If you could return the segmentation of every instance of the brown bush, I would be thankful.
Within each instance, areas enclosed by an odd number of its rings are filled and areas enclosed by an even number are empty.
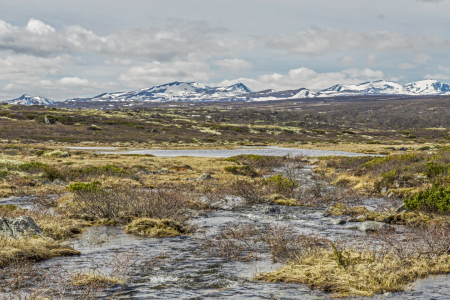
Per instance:
[[[107,190],[102,189],[94,191],[76,191],[71,204],[65,206],[63,211],[72,216],[88,220],[95,221],[105,219],[128,223],[134,218],[141,217],[164,219],[182,220],[184,218],[179,215],[180,210],[189,206],[196,198],[192,193],[186,190],[180,185],[163,184],[151,189],[138,189],[122,186],[115,186]]]

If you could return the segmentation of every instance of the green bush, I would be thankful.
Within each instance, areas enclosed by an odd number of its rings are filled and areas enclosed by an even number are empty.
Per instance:
[[[9,172],[4,170],[2,171],[0,171],[0,177],[6,177],[7,176]]]
[[[291,180],[285,177],[280,174],[272,176],[271,176],[265,179],[263,179],[263,183],[273,185],[275,188],[277,193],[280,193],[286,195],[293,191],[293,190],[299,186],[299,183],[295,180]]]
[[[43,155],[45,152],[44,150],[38,150],[34,152],[34,155],[39,156]]]
[[[24,171],[29,172],[38,172],[43,170],[45,168],[43,167],[48,167],[48,165],[40,162],[31,162],[29,163],[25,163],[18,166],[18,168]]]
[[[446,167],[445,165],[442,165],[435,162],[429,162],[427,165],[427,173],[429,177],[433,177],[445,173],[447,168]]]
[[[230,157],[223,160],[225,161],[232,162],[238,164],[240,164],[238,160],[237,161],[236,157]]]
[[[98,181],[94,181],[89,183],[85,183],[77,182],[79,183],[70,184],[68,188],[67,189],[71,192],[96,192],[101,190],[101,183]]]
[[[381,174],[382,180],[383,183],[388,184],[393,184],[396,178],[397,174],[397,170],[395,169],[392,170]]]
[[[65,179],[65,176],[61,173],[60,169],[59,171],[56,167],[45,165],[47,166],[42,167],[43,172],[44,170],[45,175],[48,179],[52,181],[56,179],[60,179],[61,180]]]
[[[50,123],[51,124],[55,124],[57,120],[53,115],[50,115],[49,114],[45,115],[45,116]]]
[[[106,173],[112,175],[119,175],[128,174],[129,172],[121,168],[117,167],[114,165],[104,165],[106,166],[102,166],[98,167],[94,166],[83,169],[82,168],[69,170],[73,175],[90,174],[97,174]]]
[[[405,206],[408,209],[414,210],[419,209],[427,209],[435,211],[446,212],[450,210],[450,187],[445,188],[439,185],[436,185],[431,188],[424,191],[420,192],[413,196],[409,198],[404,200]]]

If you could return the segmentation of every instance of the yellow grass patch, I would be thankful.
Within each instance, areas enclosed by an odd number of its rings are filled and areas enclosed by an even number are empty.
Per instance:
[[[0,267],[1,267],[18,260],[32,260],[37,261],[49,259],[54,257],[63,256],[80,255],[80,252],[66,245],[60,244],[49,238],[42,237],[36,238],[32,238],[26,237],[26,238],[15,239],[0,237]]]
[[[259,274],[255,279],[271,282],[284,282],[305,284],[312,289],[318,289],[332,293],[337,297],[350,295],[369,296],[379,293],[403,291],[408,284],[419,278],[424,278],[431,275],[450,273],[450,255],[446,254],[433,258],[422,257],[418,258],[400,259],[393,256],[386,256],[378,259],[373,251],[359,252],[350,250],[342,251],[322,250],[304,257],[296,259],[279,269],[272,272]]]
[[[159,237],[170,237],[182,235],[187,233],[189,231],[181,224],[173,220],[165,219],[159,220],[161,219],[140,218],[135,220],[126,226],[125,231],[126,233],[140,235],[144,236]]]

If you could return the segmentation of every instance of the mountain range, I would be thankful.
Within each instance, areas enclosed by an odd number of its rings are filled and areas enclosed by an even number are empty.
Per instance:
[[[450,95],[450,85],[433,80],[426,80],[414,82],[403,85],[393,82],[381,80],[378,81],[368,82],[352,85],[335,85],[329,88],[318,91],[313,91],[303,88],[295,90],[276,91],[272,89],[255,92],[243,84],[239,83],[225,87],[211,87],[195,82],[174,82],[149,88],[126,92],[104,93],[91,98],[75,98],[66,100],[67,103],[82,102],[165,102],[173,101],[192,102],[217,101],[263,101],[310,98],[344,96],[377,95],[408,95],[412,96],[435,95]],[[51,105],[56,102],[43,97],[36,97],[24,95],[19,98],[3,102],[11,104],[30,105]]]

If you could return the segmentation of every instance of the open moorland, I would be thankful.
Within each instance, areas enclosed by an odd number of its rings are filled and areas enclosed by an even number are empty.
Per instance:
[[[143,108],[134,106],[105,110],[63,108],[53,107],[0,105],[0,116],[2,124],[0,136],[3,140],[16,142],[69,145],[75,143],[94,143],[102,145],[117,145],[122,146],[133,145],[145,147],[154,146],[190,146],[195,147],[236,145],[272,145],[276,144],[305,145],[315,144],[336,145],[350,143],[376,145],[382,144],[403,145],[445,144],[450,138],[446,128],[450,127],[448,97],[440,96],[405,98],[367,96],[366,98],[356,97],[340,97],[332,99],[310,99],[299,101],[273,101],[261,103],[162,103],[155,103]]]
[[[331,297],[425,299],[450,292],[450,235],[450,110],[447,97],[413,98],[349,97],[336,100],[315,100],[254,103],[171,103],[104,110],[53,107],[0,105],[0,298],[21,299],[184,298],[258,298],[327,299]],[[345,155],[312,157],[287,155],[271,156],[249,154],[220,157],[156,156],[149,154],[125,154],[126,149],[236,149],[236,146],[280,146],[293,148],[346,151]],[[104,154],[94,149],[72,149],[78,147],[116,146],[112,154]],[[437,274],[438,289],[428,278]],[[421,281],[422,288],[413,285]]]

